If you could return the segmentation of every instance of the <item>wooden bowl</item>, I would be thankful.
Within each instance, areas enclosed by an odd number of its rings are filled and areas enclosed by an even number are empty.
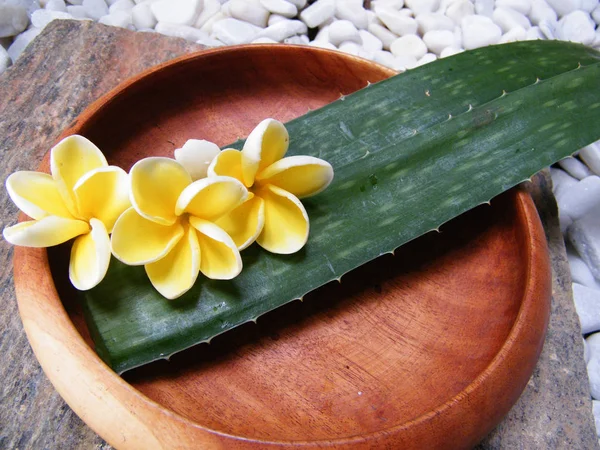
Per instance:
[[[389,448],[398,449],[469,448],[479,442],[502,418],[523,391],[540,353],[549,314],[550,270],[544,233],[530,196],[517,188],[443,226],[441,234],[429,234],[345,276],[342,284],[331,284],[258,320],[258,325],[246,325],[215,339],[210,346],[202,345],[119,377],[96,356],[69,289],[55,288],[67,274],[60,257],[50,256],[58,278],[52,278],[47,250],[15,248],[14,277],[21,316],[33,350],[54,386],[78,415],[113,446],[123,449],[182,448]],[[169,155],[189,138],[204,138],[223,145],[245,135],[265,116],[286,121],[393,74],[391,70],[352,56],[313,48],[262,45],[214,50],[188,56],[156,68],[124,84],[93,104],[64,134],[83,133],[105,151],[110,162],[128,169],[137,159],[152,155]]]

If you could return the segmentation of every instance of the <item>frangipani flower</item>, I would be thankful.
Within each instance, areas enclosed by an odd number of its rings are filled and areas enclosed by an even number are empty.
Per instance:
[[[4,229],[3,234],[5,239],[12,244],[33,247],[47,247],[57,245],[76,237],[71,250],[69,270],[70,280],[77,289],[84,290],[93,288],[104,278],[109,265],[111,253],[109,236],[118,217],[130,206],[127,173],[118,167],[109,166],[103,154],[93,143],[81,136],[73,135],[64,139],[51,149],[51,175],[45,173],[25,171],[15,172],[7,178],[6,185],[10,197],[18,208],[33,219]]]
[[[308,214],[299,199],[317,194],[325,189],[333,179],[333,169],[329,163],[321,159],[309,156],[293,156],[284,158],[289,142],[289,135],[283,124],[275,119],[265,119],[249,135],[242,150],[226,149],[219,153],[208,168],[209,178],[216,176],[231,176],[242,182],[250,191],[249,199],[230,213],[215,222],[231,235],[240,250],[245,248],[255,241],[268,251],[280,254],[291,254],[301,249],[307,241],[309,230]]]
[[[143,265],[152,284],[165,298],[172,299],[181,296],[192,287],[200,271],[210,279],[231,279],[238,275],[242,268],[242,261],[237,247],[230,236],[214,223],[246,200],[249,193],[242,183],[230,177],[220,177],[204,178],[194,182],[184,167],[173,159],[160,157],[144,158],[135,164],[130,171],[130,191],[132,207],[125,211],[116,222],[111,239],[113,255],[128,265]]]

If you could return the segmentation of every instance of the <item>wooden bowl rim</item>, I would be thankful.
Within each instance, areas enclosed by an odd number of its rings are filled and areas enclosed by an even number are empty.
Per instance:
[[[550,269],[544,232],[531,197],[521,189],[515,193],[519,220],[526,229],[524,240],[528,242],[526,254],[527,267],[526,282],[517,316],[505,341],[490,363],[466,388],[436,408],[404,423],[385,429],[366,434],[323,440],[289,441],[265,440],[234,435],[206,427],[183,416],[146,397],[107,366],[85,342],[64,308],[54,285],[45,249],[16,247],[14,251],[14,281],[19,310],[26,334],[34,352],[44,371],[61,396],[69,405],[90,427],[114,446],[120,446],[113,433],[103,426],[92,412],[87,411],[81,399],[71,393],[68,384],[62,380],[60,369],[54,363],[54,357],[68,358],[70,363],[80,364],[85,377],[70,379],[79,381],[78,389],[88,394],[87,401],[95,395],[90,386],[82,381],[91,379],[100,384],[106,396],[127,404],[128,417],[119,416],[120,430],[132,431],[133,437],[144,423],[135,412],[147,409],[156,410],[162,419],[173,425],[181,424],[186,429],[195,429],[208,435],[218,436],[257,445],[287,445],[297,447],[328,445],[349,445],[364,442],[369,439],[394,434],[423,423],[468,401],[468,397],[477,393],[488,382],[500,377],[502,371],[521,379],[519,395],[527,383],[540,352],[549,317]],[[267,48],[271,51],[286,52],[293,48],[311,52],[329,54],[361,64],[376,65],[378,69],[393,75],[395,71],[362,58],[325,49],[301,46],[284,46],[272,44],[253,44],[205,50],[179,57],[154,67],[126,80],[91,104],[69,126],[58,139],[71,134],[119,94],[155,73],[218,54],[256,51]],[[506,363],[522,339],[539,342],[539,348],[531,367],[519,373],[513,373]],[[73,352],[47,354],[43,340],[54,335],[58,340],[75,347]],[[40,329],[35,319],[41,312],[53,315],[52,330]],[[541,335],[530,324],[532,320],[539,322],[541,318],[544,322]],[[48,153],[40,165],[40,170],[48,170]],[[46,307],[40,309],[36,299],[41,295]],[[33,271],[41,283],[30,283]],[[541,287],[543,292],[535,291]]]

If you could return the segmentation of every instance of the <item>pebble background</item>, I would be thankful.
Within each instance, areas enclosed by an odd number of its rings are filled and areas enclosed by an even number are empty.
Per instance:
[[[404,71],[459,52],[488,45],[534,39],[557,39],[577,42],[600,49],[600,3],[596,0],[315,0],[138,0],[0,0],[0,74],[7,69],[50,21],[57,19],[93,20],[103,24],[145,32],[156,32],[185,39],[209,46],[218,46],[251,43],[276,43],[301,44],[339,50],[375,61],[399,71]],[[600,437],[600,141],[581,149],[575,156],[563,160],[551,169],[555,195],[559,206],[561,229],[565,238],[573,282],[573,296],[581,324],[596,425]]]

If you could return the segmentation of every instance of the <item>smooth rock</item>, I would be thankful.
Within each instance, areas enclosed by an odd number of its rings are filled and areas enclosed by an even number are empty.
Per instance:
[[[202,2],[199,0],[159,0],[150,5],[152,11],[158,22],[169,22],[175,24],[191,26],[195,24],[202,9]]]
[[[205,33],[206,35],[207,36],[200,39],[195,43],[211,47],[220,47],[225,45],[224,43],[216,39],[214,39]]]
[[[569,245],[567,249],[567,258],[568,258],[572,281],[593,289],[600,289],[600,283],[596,281],[588,265],[575,252],[571,250]]]
[[[283,43],[287,44],[300,45],[305,45],[309,43],[309,39],[308,36],[304,35],[297,35],[284,39]]]
[[[251,42],[253,44],[279,44],[279,42],[275,41],[274,40],[267,37],[261,37],[256,39]]]
[[[599,2],[598,0],[582,0],[581,3],[581,10],[590,13],[598,6]]]
[[[592,400],[592,410],[594,418],[596,430],[598,430],[597,432],[599,439],[600,437],[600,401],[596,400]]]
[[[0,74],[2,74],[11,64],[11,59],[8,53],[4,47],[0,45]]]
[[[7,50],[7,52],[13,62],[14,63],[23,51],[29,44],[42,30],[38,28],[33,27],[21,33],[15,38],[13,42]]]
[[[453,20],[456,24],[460,24],[462,19],[475,13],[475,9],[474,4],[467,0],[459,0],[455,1],[448,6],[445,13],[447,17]],[[417,16],[417,21],[419,19]]]
[[[574,157],[567,157],[557,163],[563,169],[572,176],[580,180],[581,180],[591,175],[589,168],[578,159]]]
[[[558,168],[551,167],[550,171],[553,184],[553,192],[556,197],[560,196],[564,191],[577,184],[579,181],[577,178],[573,177],[563,170]]]
[[[228,16],[226,16],[221,12],[219,11],[206,20],[206,22],[199,28],[203,31],[209,34],[211,34],[212,33],[213,25],[224,19],[228,18]]]
[[[72,5],[81,6],[83,2],[83,0],[67,0],[67,4],[68,3]]]
[[[547,0],[547,4],[555,10],[559,17],[561,17],[581,8],[582,2],[581,0]]]
[[[112,13],[107,15],[100,18],[98,22],[105,25],[118,27],[123,28],[129,28],[132,24],[132,15],[131,11],[117,10]]]
[[[512,10],[516,11],[524,15],[528,15],[530,11],[531,7],[531,0],[496,0],[495,4],[496,8],[508,8]]]
[[[413,55],[401,55],[395,57],[394,62],[393,69],[402,72],[417,67],[418,61]]]
[[[518,26],[513,28],[504,34],[499,41],[500,44],[521,41],[526,40],[527,36],[527,31],[522,27]]]
[[[418,24],[416,20],[388,7],[381,7],[377,6],[375,10],[378,17],[387,27],[391,31],[399,36],[403,36],[409,34],[417,34]]]
[[[593,398],[599,401],[600,397],[600,333],[595,333],[587,337],[586,342],[587,343],[590,356],[587,366],[588,376],[590,384],[590,391]]]
[[[371,9],[374,10],[377,6],[381,6],[388,7],[394,9],[398,11],[404,7],[404,0],[375,0],[371,2]]]
[[[558,28],[560,35],[560,39],[581,43],[585,45],[589,45],[593,43],[595,38],[595,25],[588,13],[578,10],[565,15],[558,23]]]
[[[337,1],[335,9],[335,15],[338,19],[347,20],[353,23],[357,29],[366,29],[368,26],[368,19],[366,11],[361,5],[353,4],[349,2]]]
[[[309,42],[309,46],[333,50],[337,50],[337,47],[336,47],[327,41],[315,41]]]
[[[383,26],[374,23],[370,23],[368,29],[372,34],[382,41],[383,47],[385,50],[389,50],[391,45],[398,37],[397,35],[393,33]]]
[[[600,211],[600,176],[592,175],[583,179],[576,184],[564,190],[557,194],[557,201],[559,208],[574,220],[580,219],[596,208]]]
[[[244,0],[229,0],[229,11],[232,17],[252,24],[262,28],[266,27],[268,22],[270,13],[261,3],[251,2]]]
[[[73,17],[70,13],[60,11],[41,9],[37,9],[31,16],[31,21],[33,26],[41,29],[45,27],[47,24],[56,19],[72,19]]]
[[[267,21],[267,26],[269,26],[274,24],[278,22],[287,20],[289,19],[285,17],[277,14],[270,14]]]
[[[285,39],[295,35],[306,34],[308,30],[306,24],[298,20],[286,20],[285,22],[281,21],[274,24],[259,32],[260,33],[258,37],[268,37],[278,42],[282,42]]]
[[[67,12],[66,6],[67,6],[64,0],[48,0],[44,8],[44,9],[54,11]]]
[[[545,37],[538,26],[532,26],[532,27],[527,30],[526,29],[526,34],[525,39],[528,40],[543,40],[546,38]]]
[[[314,39],[316,41],[325,41],[329,42],[329,25],[326,25],[319,30]]]
[[[440,13],[431,13],[419,15],[416,19],[418,26],[418,30],[421,35],[423,35],[430,31],[437,30],[446,30],[453,31],[456,25],[453,20]]]
[[[600,175],[600,141],[590,144],[579,151],[579,156],[587,165],[590,170],[596,175]]]
[[[339,20],[332,23],[329,27],[329,40],[333,45],[338,46],[343,42],[350,41],[362,44],[362,40],[355,25],[351,22],[346,20]]]
[[[377,51],[373,53],[373,60],[378,63],[386,66],[392,68],[394,68],[395,61],[395,57],[389,51],[381,50],[382,51]]]
[[[264,30],[249,23],[232,18],[226,18],[213,24],[211,37],[220,41],[228,45],[234,45],[248,43],[259,37],[268,37],[279,42],[284,39],[279,40],[267,35],[260,35],[259,32],[268,30],[268,28]]]
[[[558,18],[556,13],[552,7],[550,7],[546,0],[532,0],[531,5],[531,9],[529,13],[529,18],[534,25],[539,25],[540,22],[544,20],[557,21]]]
[[[116,2],[112,3],[109,7],[109,14],[111,14],[115,11],[121,10],[126,11],[131,11],[135,5],[135,3],[131,0],[117,0]]]
[[[90,19],[97,21],[102,17],[108,14],[108,6],[104,0],[83,0],[82,6],[85,8],[86,14]]]
[[[81,5],[71,5],[67,6],[67,12],[75,19],[90,19],[87,15],[86,9]]]
[[[553,20],[545,19],[539,22],[539,26],[540,30],[544,36],[548,39],[555,39],[557,34],[558,22]]]
[[[524,15],[516,11],[506,8],[495,8],[492,18],[495,23],[500,26],[505,33],[516,27],[521,27],[527,29],[531,27],[531,24],[528,18]]]
[[[398,38],[391,44],[390,49],[391,53],[396,57],[409,55],[414,57],[417,61],[427,53],[427,46],[419,36],[413,34],[409,34]]]
[[[383,25],[383,24],[379,19],[373,10],[366,10],[367,17],[368,21],[368,24],[375,23],[379,25]]]
[[[27,14],[27,8],[19,4],[15,5],[4,2],[0,4],[0,37],[15,36],[22,32],[26,29],[29,22],[29,18]]]
[[[458,48],[450,46],[445,48],[440,52],[440,58],[444,58],[450,56],[452,56],[461,52],[462,52],[462,50]]]
[[[361,38],[363,47],[367,52],[373,53],[379,51],[383,49],[383,44],[381,40],[368,31],[362,29],[358,31]]]
[[[338,48],[339,50],[349,54],[361,57],[368,59],[372,59],[372,54],[366,51],[359,45],[355,42],[351,41],[347,41],[341,43]]]
[[[220,12],[221,8],[221,3],[217,0],[204,0],[202,10],[199,15],[194,25],[197,28],[201,28],[213,17]],[[208,33],[212,32],[212,28],[209,30],[202,30]]]
[[[335,3],[330,0],[318,0],[300,13],[300,19],[310,28],[314,28],[323,24],[332,18],[335,12]]]
[[[153,28],[157,25],[157,21],[151,9],[149,4],[145,3],[140,3],[135,6],[131,11],[132,17],[132,22],[135,28],[139,29],[142,28]]]
[[[599,49],[600,47],[600,26],[596,28],[595,38],[594,41],[591,45],[593,47],[597,49]]]
[[[596,24],[600,24],[600,3],[593,11],[591,14],[592,17]]]
[[[435,54],[431,53],[427,53],[417,61],[417,66],[421,66],[427,64],[436,60],[437,58],[437,56]]]
[[[463,38],[463,45],[466,50],[469,50],[495,44],[500,40],[502,33],[501,27],[497,26],[489,17],[473,15],[464,18],[461,22],[461,26]]]
[[[154,28],[157,32],[168,36],[182,38],[191,41],[195,42],[201,40],[209,38],[208,34],[196,28],[190,26],[174,24],[172,23],[159,21]]]
[[[583,342],[584,352],[584,360],[586,364],[589,362],[590,358],[589,347],[585,339],[582,338]]]
[[[573,222],[569,227],[567,231],[567,238],[580,256],[587,265],[597,281],[600,281],[600,209],[597,210]]]
[[[493,13],[494,7],[494,0],[475,0],[474,4],[475,6],[475,11],[477,15],[482,15],[491,18]]]
[[[600,330],[600,290],[590,288],[578,283],[573,283],[572,288],[575,305],[580,321],[582,334],[587,334]]]
[[[438,9],[440,4],[440,0],[405,0],[405,6],[413,11],[414,15],[417,16],[424,13],[430,13]]]
[[[260,4],[266,9],[272,13],[281,15],[288,18],[293,18],[299,13],[295,5],[290,2],[283,0],[260,0]]]
[[[307,0],[286,0],[289,2],[295,5],[298,10],[299,11],[306,6],[307,2]]]
[[[426,33],[423,37],[423,41],[426,45],[429,50],[437,55],[440,55],[442,50],[448,46],[453,45],[455,40],[455,36],[453,32],[446,30],[433,30]]]

